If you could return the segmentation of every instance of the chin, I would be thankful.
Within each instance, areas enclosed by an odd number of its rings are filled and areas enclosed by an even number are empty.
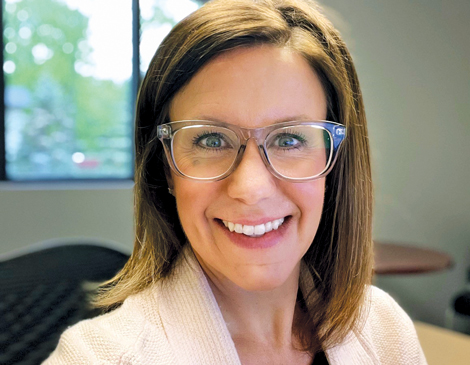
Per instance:
[[[255,267],[250,270],[246,270],[243,277],[239,277],[233,280],[232,281],[243,290],[255,292],[256,291],[271,291],[282,287],[288,282],[292,272],[285,272],[285,269],[274,268],[270,270],[265,267]]]

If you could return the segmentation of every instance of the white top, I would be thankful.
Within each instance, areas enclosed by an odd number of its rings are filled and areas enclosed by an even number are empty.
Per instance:
[[[45,362],[46,365],[61,364],[136,364],[146,365],[153,364],[212,364],[216,365],[227,364],[239,365],[240,361],[236,349],[205,275],[191,250],[186,250],[185,259],[180,260],[171,278],[157,283],[143,291],[126,299],[121,307],[107,314],[78,323],[64,332],[56,349]],[[330,364],[360,365],[375,364],[406,365],[427,364],[420,346],[412,321],[390,296],[376,287],[371,287],[365,309],[366,317],[365,322],[360,331],[352,331],[340,345],[325,351]]]

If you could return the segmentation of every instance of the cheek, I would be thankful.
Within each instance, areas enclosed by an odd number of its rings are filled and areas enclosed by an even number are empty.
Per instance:
[[[179,218],[184,231],[189,239],[196,234],[200,235],[208,223],[205,214],[207,209],[213,200],[215,195],[213,187],[209,184],[195,182],[178,177],[173,176],[174,190]]]
[[[320,221],[323,209],[325,190],[325,178],[306,183],[296,184],[295,189],[291,189],[291,198],[297,206],[300,212],[300,218],[301,230],[313,238],[314,237]]]

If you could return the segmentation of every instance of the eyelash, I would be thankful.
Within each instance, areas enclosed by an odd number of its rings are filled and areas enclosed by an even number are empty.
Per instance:
[[[287,131],[284,133],[279,135],[291,137],[296,139],[300,141],[298,142],[305,143],[307,140],[305,134],[301,133],[296,133]]]

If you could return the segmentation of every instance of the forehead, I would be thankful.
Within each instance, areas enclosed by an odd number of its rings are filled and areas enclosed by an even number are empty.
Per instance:
[[[320,81],[313,69],[301,55],[288,49],[271,46],[259,46],[250,48],[242,48],[226,52],[212,60],[202,67],[184,88],[177,93],[170,105],[170,120],[206,119],[222,121],[250,128],[254,128],[289,120],[321,120],[326,118],[326,98]]]

